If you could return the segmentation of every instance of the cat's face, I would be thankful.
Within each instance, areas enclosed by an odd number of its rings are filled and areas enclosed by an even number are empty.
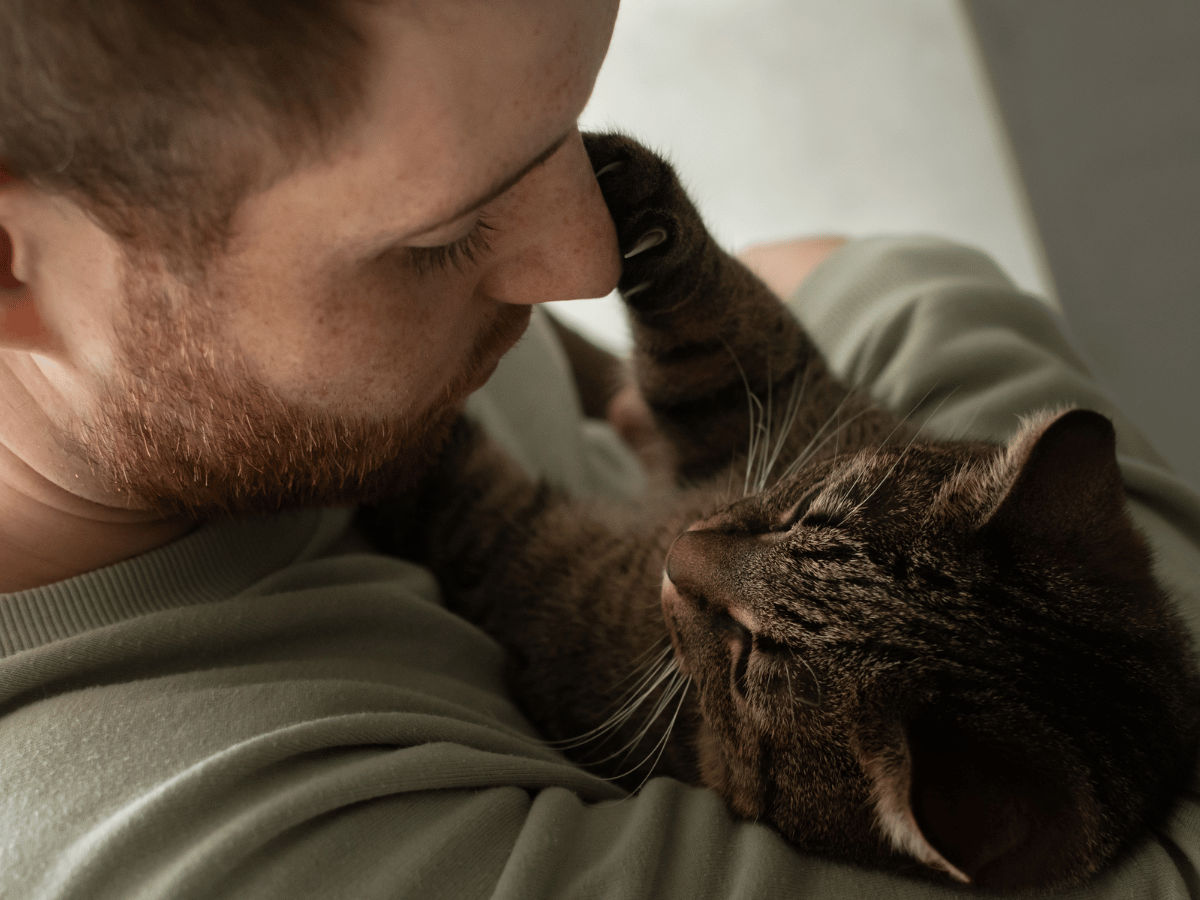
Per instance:
[[[706,782],[721,791],[743,816],[775,820],[788,836],[815,847],[851,833],[859,843],[881,843],[869,797],[872,787],[856,757],[853,737],[874,689],[893,690],[905,682],[917,658],[924,673],[946,661],[944,642],[963,630],[953,596],[980,576],[963,558],[967,534],[942,487],[967,457],[978,466],[995,454],[987,449],[917,447],[847,455],[791,476],[768,491],[737,502],[679,537],[669,557],[663,595],[664,609],[681,668],[695,680],[708,725],[700,756]]]
[[[1069,438],[1043,441],[1044,422],[1004,449],[980,444],[919,444],[841,456],[792,475],[762,494],[743,499],[679,536],[668,557],[662,604],[679,665],[694,681],[706,723],[698,748],[704,780],[744,816],[769,821],[797,843],[874,861],[912,858],[961,880],[1016,887],[1065,869],[1085,867],[1084,856],[1120,843],[1101,823],[1116,806],[1122,815],[1141,816],[1113,771],[1147,762],[1125,733],[1149,727],[1150,712],[1126,713],[1125,705],[1166,714],[1158,681],[1187,679],[1156,658],[1178,657],[1178,637],[1148,576],[1145,553],[1123,510],[1123,495],[1099,515],[1124,519],[1125,544],[1093,527],[1085,536],[1070,532],[1088,516],[1046,505],[1078,506],[1084,487],[1054,497],[1044,482],[1077,468],[1085,480],[1097,477]],[[1114,566],[1092,559],[1097,543],[1109,557],[1126,557]],[[1170,669],[1148,679],[1139,666]]]

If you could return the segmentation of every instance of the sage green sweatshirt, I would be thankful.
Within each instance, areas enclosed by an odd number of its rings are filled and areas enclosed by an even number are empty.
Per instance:
[[[504,693],[500,650],[489,638],[442,608],[434,579],[414,564],[365,552],[347,509],[309,509],[247,521],[213,524],[141,557],[37,590],[0,596],[0,898],[152,899],[157,898],[520,898],[938,898],[952,890],[839,864],[792,849],[768,828],[730,818],[716,794],[658,778],[633,797],[584,772],[541,743]],[[1159,575],[1193,629],[1200,632],[1200,499],[1183,484],[1100,390],[1062,336],[1061,324],[1042,302],[1020,294],[984,255],[933,239],[875,239],[850,243],[809,278],[792,304],[838,371],[891,407],[927,420],[932,434],[1004,439],[1022,413],[1067,404],[1096,408],[1115,420],[1132,513],[1154,548]],[[540,315],[471,408],[526,467],[583,494],[630,495],[642,485],[638,465],[606,426],[583,420],[561,350]],[[1170,823],[1121,864],[1067,896],[1105,898],[1200,897],[1200,788],[1195,782]]]

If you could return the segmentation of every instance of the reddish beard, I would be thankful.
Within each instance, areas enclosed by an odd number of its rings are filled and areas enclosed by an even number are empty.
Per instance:
[[[256,515],[291,508],[369,503],[412,487],[436,460],[464,400],[529,325],[530,307],[497,303],[496,315],[479,333],[460,372],[422,409],[377,419],[341,417],[288,402],[253,376],[245,362],[220,343],[212,309],[196,297],[178,303],[164,288],[145,279],[126,278],[129,315],[118,331],[118,354],[124,365],[103,389],[88,417],[77,417],[55,436],[69,453],[81,458],[134,508],[146,508],[165,517],[184,516],[200,520]]]

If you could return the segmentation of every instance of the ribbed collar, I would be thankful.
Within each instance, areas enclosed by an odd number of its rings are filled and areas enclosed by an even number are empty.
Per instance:
[[[143,555],[50,585],[0,596],[0,658],[151,612],[226,599],[287,565],[319,555],[347,529],[354,510],[350,509],[308,509],[237,521],[208,524],[178,540]]]

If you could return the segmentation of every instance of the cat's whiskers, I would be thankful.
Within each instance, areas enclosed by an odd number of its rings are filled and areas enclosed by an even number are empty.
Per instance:
[[[770,449],[773,432],[772,426],[773,404],[773,381],[770,370],[770,359],[767,360],[767,396],[765,405],[751,387],[745,370],[732,347],[722,339],[724,345],[737,369],[747,396],[749,436],[746,458],[746,466],[742,493],[743,497],[760,490],[778,454],[778,449],[773,455]]]
[[[765,466],[766,458],[769,452],[768,448],[771,440],[772,428],[773,400],[773,382],[771,370],[771,358],[769,354],[765,359],[767,372],[766,384],[765,415],[761,426],[760,445],[762,460],[760,467]],[[759,475],[754,480],[757,485]]]
[[[658,700],[640,729],[630,741],[607,759],[611,759],[624,749],[624,759],[628,759],[629,756],[645,738],[659,717],[666,709],[678,693],[685,688],[686,683],[690,680],[676,669],[671,674],[671,683]],[[639,763],[631,772],[635,770],[643,763]]]
[[[668,655],[672,653],[669,637],[664,635],[659,641],[655,642],[634,660],[632,667],[629,673],[613,685],[614,690],[647,668],[652,671],[660,666]],[[646,676],[642,676],[634,686],[622,693],[618,699],[622,700],[636,690],[638,686]],[[655,649],[662,648],[652,660],[648,659]]]
[[[791,651],[793,658],[797,659],[808,670],[812,677],[813,682],[817,695],[816,701],[811,701],[806,698],[800,698],[801,702],[815,708],[820,708],[823,704],[823,692],[818,675],[809,663],[796,650],[792,649]]]
[[[618,728],[643,705],[661,683],[674,674],[677,667],[669,646],[649,665],[649,670],[617,700],[627,698],[611,716],[598,726],[572,738],[546,742],[552,745],[565,749],[571,749],[589,743]]]
[[[674,712],[661,738],[642,761],[627,771],[609,780],[615,780],[631,774],[649,762],[645,776],[632,793],[637,793],[652,776],[655,769],[665,750],[692,683],[691,677],[677,673],[678,679],[671,689],[679,691],[679,698]],[[639,743],[644,734],[644,730],[639,739]]]
[[[809,708],[819,709],[823,702],[823,692],[817,673],[807,661],[795,648],[787,647],[788,652],[792,660],[802,665],[808,670],[817,695],[816,701],[795,694],[794,687],[790,672],[790,663],[782,661],[776,663],[777,668],[782,670],[788,682],[788,694],[797,702]],[[791,705],[793,723],[795,722],[794,705]],[[773,670],[770,677],[777,678],[777,671]]]
[[[625,708],[631,704],[630,712],[642,705],[649,696],[665,679],[674,675],[677,668],[672,648],[668,645],[660,655],[656,657],[647,673],[618,697],[618,702],[623,701],[623,705],[616,715],[620,715]]]
[[[755,463],[758,451],[763,411],[761,402],[751,388],[747,375],[732,347],[722,338],[721,340],[739,373],[747,396],[749,425],[749,445],[747,450],[746,469],[742,496],[749,495]]]
[[[612,715],[598,726],[573,738],[546,742],[563,750],[572,749],[596,742],[597,747],[602,746],[607,738],[624,726],[635,713],[667,682],[667,686],[647,714],[645,722],[634,738],[606,757],[588,760],[589,764],[603,763],[623,754],[628,755],[645,737],[648,732],[686,682],[691,680],[679,672],[672,648],[668,645],[649,665],[648,671],[620,697],[625,700]],[[628,679],[642,667],[637,667]]]
[[[936,414],[941,408],[953,395],[957,387],[946,395],[931,414],[917,427],[912,436],[899,455],[872,490],[852,509],[847,513],[846,517],[854,516],[880,489],[884,485],[907,455],[924,428],[928,418]],[[896,426],[880,446],[881,448],[908,419],[913,413],[909,412]],[[934,385],[913,408],[913,412],[929,395],[938,385]],[[880,449],[876,448],[876,457]]]
[[[780,476],[779,481],[788,478],[804,465],[827,445],[830,440],[839,441],[834,453],[835,457],[840,449],[840,438],[844,430],[860,417],[870,411],[869,407],[865,407],[844,422],[840,422],[840,414],[845,405],[851,399],[852,393],[847,393],[790,466]],[[934,390],[940,386],[940,382],[929,389],[907,414],[902,417],[885,439],[876,445],[876,452],[890,441],[897,431],[906,424]],[[835,419],[839,422],[834,431],[823,439],[821,437]],[[954,392],[952,391],[939,405],[931,415],[935,414]]]
[[[670,673],[670,682],[657,701],[641,727],[631,739],[606,756],[589,760],[587,765],[597,765],[621,757],[623,763],[629,757],[645,739],[652,727],[678,694],[686,690],[691,681],[690,677],[684,676],[675,668]],[[615,776],[611,776],[611,780],[622,778],[640,768],[659,748],[660,744],[664,746],[677,718],[679,708],[682,704],[681,697],[676,711],[663,736],[643,759],[627,771]]]
[[[908,423],[912,416],[938,385],[935,385],[926,392],[921,399],[914,404],[911,410],[900,419],[884,439],[870,447],[870,454],[862,463],[867,464],[873,463],[879,456],[899,429]],[[859,511],[863,505],[887,480],[919,435],[924,426],[923,422],[913,434],[901,455],[867,497],[860,501],[845,513],[847,517]],[[857,485],[853,483],[847,483],[841,494],[830,498],[829,502],[834,507],[839,508],[852,502],[851,493]],[[937,412],[950,396],[948,395],[934,412]],[[847,420],[847,424],[866,410]],[[842,404],[839,404],[838,410],[835,410],[835,416]],[[784,475],[789,475],[791,470]],[[796,462],[801,463],[802,459]]]
[[[749,423],[750,437],[747,455],[745,478],[743,488],[743,497],[751,492],[751,486],[755,480],[755,470],[757,466],[757,460],[763,443],[766,439],[766,434],[763,423],[764,415],[763,405],[757,396],[749,394]]]
[[[838,439],[842,431],[857,419],[870,410],[865,408],[838,425],[834,432],[817,442],[828,427],[835,419],[849,398],[848,394],[813,436],[804,449],[780,476],[781,481],[789,477],[805,465],[812,457],[818,453],[832,440]]]
[[[754,481],[753,490],[756,494],[764,490],[792,431],[804,397],[808,369],[803,373],[797,372],[794,379],[785,414],[775,432],[773,440],[774,445],[768,454],[764,448],[762,464]],[[770,432],[770,425],[768,420],[768,432]],[[766,438],[771,439],[770,433]]]

